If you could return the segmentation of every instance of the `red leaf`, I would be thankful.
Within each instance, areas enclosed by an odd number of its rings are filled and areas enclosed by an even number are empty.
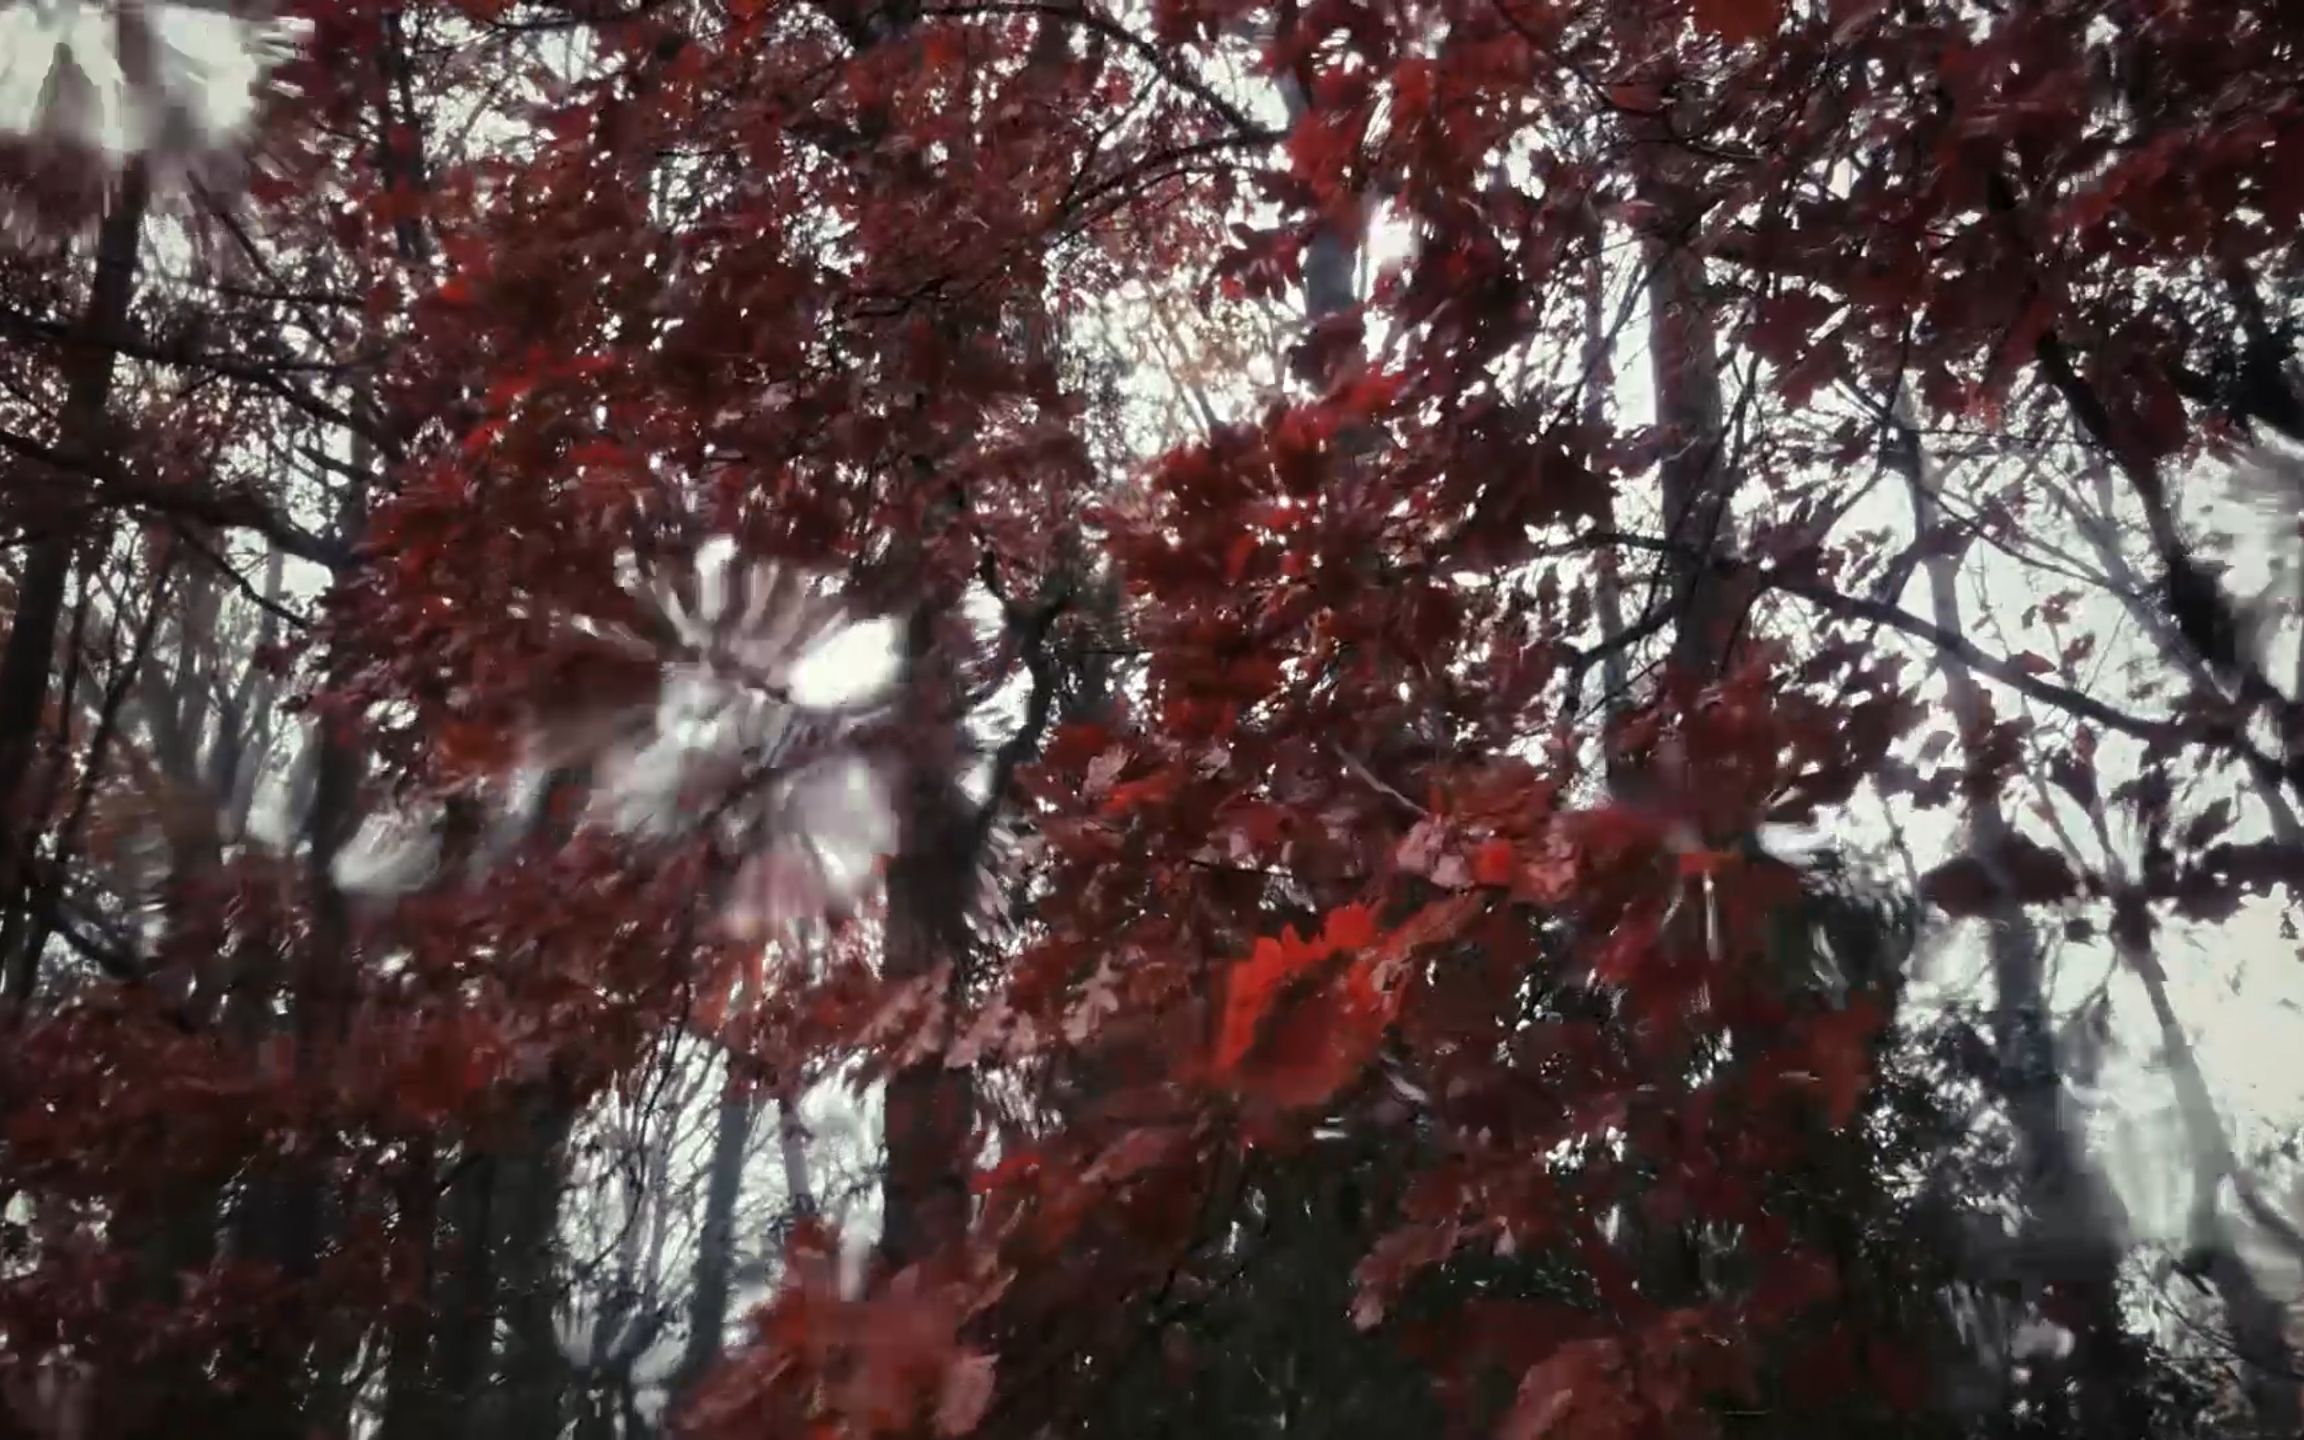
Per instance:
[[[2093,808],[2098,800],[2098,788],[2096,774],[2092,761],[2083,755],[2076,754],[2071,756],[2059,755],[2052,757],[2049,767],[2050,778],[2084,806]]]
[[[1215,1071],[1240,1088],[1284,1107],[1316,1105],[1330,1096],[1365,1064],[1397,1008],[1398,994],[1378,986],[1378,970],[1388,968],[1381,954],[1345,969],[1336,962],[1341,953],[1374,948],[1380,937],[1372,913],[1356,903],[1331,912],[1320,940],[1306,942],[1292,931],[1259,941],[1249,960],[1233,968],[1215,1058]]]
[[[1327,918],[1324,936],[1325,943],[1339,950],[1357,950],[1372,946],[1378,938],[1378,931],[1372,914],[1365,905],[1349,904],[1332,911]]]
[[[1235,537],[1227,552],[1225,563],[1225,575],[1228,583],[1238,583],[1246,572],[1247,565],[1258,549],[1259,541],[1254,534],[1245,532]]]
[[[1181,1136],[1176,1130],[1139,1128],[1131,1131],[1102,1152],[1083,1174],[1083,1179],[1092,1184],[1117,1184],[1155,1166],[1177,1149]]]
[[[513,737],[502,727],[475,722],[450,720],[440,723],[437,746],[441,768],[451,779],[495,775],[509,765],[515,749]]]
[[[956,1358],[946,1370],[937,1403],[936,1427],[939,1436],[956,1437],[971,1433],[982,1420],[994,1395],[996,1360],[994,1356],[970,1352]]]
[[[1244,1071],[1245,1088],[1284,1108],[1320,1106],[1357,1074],[1370,1058],[1382,1033],[1382,1019],[1335,993],[1317,992],[1287,1008],[1267,1025],[1253,1063]]]
[[[1486,886],[1502,887],[1511,885],[1518,874],[1517,854],[1511,843],[1503,839],[1491,839],[1480,845],[1474,853],[1472,869],[1476,883]]]
[[[1623,1440],[1635,1433],[1644,1407],[1627,1388],[1620,1342],[1606,1337],[1573,1341],[1524,1374],[1515,1403],[1498,1432],[1502,1440],[1544,1440],[1548,1437],[1573,1434],[1579,1440]]]
[[[2188,849],[2202,849],[2232,826],[2233,820],[2233,808],[2229,799],[2218,799],[2188,824],[2183,834],[2183,844]]]
[[[1088,764],[1083,783],[1083,794],[1090,799],[1101,798],[1109,793],[1130,762],[1132,756],[1126,746],[1114,746],[1097,755]]]
[[[1257,1041],[1259,1027],[1282,989],[1325,955],[1318,951],[1310,951],[1292,936],[1281,939],[1267,938],[1259,940],[1248,960],[1234,967],[1228,979],[1225,1013],[1216,1056],[1216,1066],[1221,1071],[1237,1067]]]
[[[1698,24],[1731,44],[1739,44],[1764,38],[1773,33],[1780,18],[1782,0],[1696,0],[1692,10]]]
[[[1958,918],[1979,916],[1989,911],[1998,899],[1999,889],[1986,866],[1974,857],[1966,856],[1948,862],[1921,878],[1921,898]]]
[[[2028,904],[2056,903],[2071,898],[2081,887],[2065,855],[2020,835],[2011,835],[2003,847],[2000,856],[2001,866],[2019,901]]]
[[[1364,336],[1364,324],[1357,314],[1347,313],[1325,317],[1316,323],[1294,349],[1290,357],[1290,368],[1300,378],[1313,385],[1326,386],[1342,371],[1348,359],[1358,357]]]
[[[1163,769],[1136,780],[1115,785],[1106,799],[1103,808],[1105,815],[1120,816],[1140,807],[1160,805],[1173,795],[1180,777],[1171,769]]]
[[[1470,918],[1482,909],[1482,898],[1473,894],[1457,894],[1429,903],[1384,937],[1368,970],[1371,980],[1379,986],[1388,985],[1390,976],[1419,948],[1454,938]]]
[[[1430,876],[1441,859],[1445,833],[1440,823],[1428,817],[1416,823],[1395,848],[1394,862],[1408,875]]]
[[[1461,1236],[1460,1227],[1452,1221],[1413,1223],[1381,1237],[1358,1265],[1354,1274],[1358,1290],[1351,1314],[1357,1328],[1368,1329],[1379,1323],[1391,1301],[1417,1273],[1448,1258],[1457,1249]]]
[[[2079,892],[2079,880],[2064,855],[2018,834],[2009,838],[1992,862],[1974,855],[1955,858],[1922,878],[1921,898],[1958,918],[1983,915],[2001,903],[2037,904],[2061,902]]]
[[[1029,1182],[1038,1175],[1042,1167],[1038,1153],[1030,1150],[1021,1150],[1005,1156],[990,1169],[976,1173],[971,1187],[978,1193],[990,1193]]]
[[[1754,322],[1748,329],[1748,339],[1754,350],[1780,369],[1791,364],[1814,345],[1815,339],[1839,308],[1839,303],[1808,291],[1786,291],[1759,301]]]

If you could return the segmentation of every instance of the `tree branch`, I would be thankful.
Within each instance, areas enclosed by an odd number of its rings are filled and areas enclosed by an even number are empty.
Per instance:
[[[1208,82],[1177,65],[1171,52],[1083,4],[1060,4],[1047,0],[974,0],[970,2],[935,6],[923,11],[925,15],[955,18],[983,15],[1030,15],[1080,26],[1132,51],[1164,80],[1206,105],[1244,138],[1275,144],[1284,137],[1281,132],[1256,124],[1244,111],[1214,90]]]
[[[1054,713],[1057,686],[1056,663],[1046,643],[1054,622],[1071,604],[1072,586],[1065,582],[1018,621],[1010,614],[1020,634],[1020,647],[1030,682],[1025,715],[1017,730],[996,749],[985,798],[972,817],[966,841],[970,857],[979,855],[988,841],[1017,769],[1036,752]],[[987,550],[983,575],[988,589],[998,598],[1000,594]]]
[[[362,434],[379,444],[383,443],[375,425],[289,383],[279,372],[283,367],[316,371],[340,371],[358,368],[360,362],[311,362],[285,367],[272,362],[164,344],[137,333],[111,333],[76,339],[65,324],[40,318],[0,304],[0,328],[18,337],[68,344],[92,344],[128,358],[164,366],[201,371],[249,384],[278,398],[313,419]]]
[[[1985,652],[1961,635],[1883,601],[1847,595],[1819,582],[1773,573],[1765,578],[1766,587],[1794,596],[1834,614],[1875,623],[1925,641],[1985,675],[2026,696],[2116,731],[2147,741],[2165,741],[2178,732],[2175,721],[2140,716],[2114,708],[2074,688],[2045,679],[2004,658]]]
[[[0,449],[93,480],[97,486],[75,500],[91,506],[135,508],[226,529],[240,529],[259,534],[286,553],[332,567],[346,558],[343,548],[320,539],[273,512],[261,499],[244,487],[217,491],[156,485],[105,459],[74,454],[12,432],[0,429]]]
[[[1761,588],[1791,595],[1835,615],[1877,624],[1925,641],[2025,696],[2145,741],[2166,741],[2181,734],[2181,726],[2173,719],[2140,716],[2114,708],[2081,691],[2034,674],[2008,660],[1983,651],[1965,637],[1878,599],[1848,595],[1822,582],[1780,570],[1759,572]],[[1580,538],[1587,543],[1610,543],[1658,553],[1671,553],[1686,548],[1671,540],[1647,535],[1591,531]],[[1724,567],[1742,564],[1730,556],[1715,561]]]

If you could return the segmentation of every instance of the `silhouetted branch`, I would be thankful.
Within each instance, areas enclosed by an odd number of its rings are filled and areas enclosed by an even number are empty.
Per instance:
[[[140,509],[226,529],[244,529],[261,535],[286,553],[331,567],[345,558],[341,548],[316,537],[277,514],[248,489],[216,491],[153,484],[104,459],[72,453],[16,433],[0,430],[0,449],[94,480],[96,487],[75,499],[90,506]]]

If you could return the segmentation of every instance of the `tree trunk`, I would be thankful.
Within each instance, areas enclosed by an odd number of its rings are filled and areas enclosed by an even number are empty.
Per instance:
[[[40,533],[27,552],[9,635],[0,655],[0,912],[20,920],[29,863],[40,825],[27,783],[46,711],[60,622],[86,518],[78,499],[86,476],[46,475],[27,492],[46,490],[56,499],[34,521]],[[137,273],[149,182],[141,164],[130,164],[98,232],[88,300],[62,359],[67,392],[58,424],[62,445],[70,455],[94,465],[108,464],[116,454],[108,411],[116,364],[116,338],[125,332]],[[175,1304],[181,1275],[207,1267],[215,1240],[215,1213],[204,1204],[165,1204],[159,1214],[116,1214],[113,1243],[138,1257],[121,1303]],[[188,1357],[171,1353],[133,1373],[107,1376],[96,1389],[94,1428],[100,1433],[131,1433],[158,1422],[169,1404],[201,1394],[203,1377],[184,1368]],[[7,972],[0,986],[0,1016],[20,1015],[38,987],[39,950],[28,945],[3,957]]]
[[[2022,904],[2011,899],[1986,916],[1987,948],[1994,986],[1993,1036],[1998,1084],[2021,1149],[2021,1198],[2029,1230],[2019,1247],[2033,1280],[2051,1285],[2073,1298],[2079,1323],[2071,1358],[2084,1423],[2090,1435],[2143,1437],[2150,1415],[2139,1385],[2139,1357],[2121,1316],[2117,1272],[2122,1249],[2120,1205],[2088,1158],[2070,1109],[2056,1059],[2041,969],[2042,945]],[[1895,398],[1891,460],[1907,481],[1918,535],[1930,534],[1940,522],[1936,490],[1906,396]],[[1948,654],[1940,657],[1950,711],[1968,753],[1983,742],[1990,705],[1964,662]],[[1976,784],[1967,794],[1971,847],[1987,865],[1997,865],[2013,832],[1993,786]],[[1923,562],[1935,625],[1950,634],[1962,634],[1956,557],[1937,551]]]
[[[1645,241],[1650,313],[1649,335],[1665,534],[1674,548],[1665,563],[1664,601],[1673,619],[1672,663],[1684,677],[1699,684],[1717,677],[1725,664],[1735,621],[1715,559],[1726,547],[1736,476],[1726,452],[1726,412],[1719,367],[1719,346],[1704,257],[1688,243],[1702,214],[1691,155],[1673,136],[1693,132],[1690,116],[1673,125],[1650,119],[1632,123],[1635,185],[1662,230]]]
[[[888,870],[888,906],[883,975],[892,986],[941,983],[945,1025],[966,958],[967,908],[975,876],[973,810],[956,784],[956,688],[935,636],[940,620],[956,608],[931,599],[916,608],[907,629],[906,660],[921,725],[934,728],[904,766],[897,805],[899,850]],[[970,1217],[968,1179],[973,1159],[974,1099],[972,1076],[946,1064],[943,1045],[933,1045],[923,1057],[898,1069],[887,1082],[884,1104],[886,1163],[879,1261],[891,1273],[926,1259],[963,1234]]]
[[[416,1440],[425,1433],[434,1301],[437,1175],[431,1143],[427,1139],[414,1145],[397,1184],[399,1252],[411,1272],[401,1277],[413,1295],[391,1318],[388,1335],[381,1440]]]
[[[320,1416],[306,1412],[311,1396],[342,1396],[344,1375],[361,1337],[345,1331],[335,1310],[310,1289],[326,1242],[331,1191],[326,1161],[334,1138],[328,1115],[316,1109],[317,1130],[305,1143],[251,1177],[233,1225],[236,1252],[272,1265],[289,1285],[301,1287],[308,1325],[272,1338],[235,1410],[239,1434],[300,1438]],[[358,793],[365,759],[350,738],[324,713],[317,718],[311,743],[317,752],[314,791],[302,825],[308,848],[303,867],[310,920],[294,949],[288,983],[294,1064],[290,1083],[309,1096],[326,1096],[339,1039],[349,1018],[355,956],[346,898],[336,884],[332,867],[359,824]],[[247,1002],[238,1038],[253,1051],[280,1027],[271,1004],[280,976],[241,974],[230,981]],[[366,497],[357,483],[343,498],[336,530],[339,539],[356,543],[365,519]]]
[[[718,1105],[713,1145],[707,1167],[705,1208],[701,1220],[688,1319],[688,1334],[672,1387],[675,1397],[689,1393],[720,1354],[726,1323],[733,1268],[736,1209],[741,1190],[745,1160],[755,1125],[757,1102],[754,1094],[730,1082]]]
[[[615,1440],[620,1418],[633,1393],[632,1368],[660,1331],[664,1311],[646,1301],[641,1271],[643,1250],[652,1229],[641,1222],[647,1207],[663,1203],[673,1127],[667,1123],[645,1147],[645,1157],[635,1169],[625,1169],[624,1201],[614,1274],[596,1314],[589,1339],[585,1378],[574,1429],[575,1440]],[[646,1140],[649,1117],[643,1114],[637,1139]],[[651,1270],[658,1251],[650,1247]]]
[[[1725,669],[1733,620],[1715,558],[1724,548],[1735,475],[1727,461],[1717,331],[1708,290],[1705,258],[1686,243],[1702,210],[1691,156],[1674,139],[1682,127],[1655,117],[1627,120],[1635,187],[1660,229],[1645,241],[1650,349],[1663,525],[1670,545],[1646,604],[1671,630],[1670,674],[1678,683],[1700,687],[1715,681]],[[1662,1304],[1690,1303],[1704,1292],[1706,1267],[1703,1241],[1689,1226],[1652,1221],[1643,1202],[1626,1206],[1626,1233],[1643,1287]],[[1642,805],[1654,789],[1670,793],[1687,779],[1610,755],[1610,785],[1621,801]],[[1707,944],[1710,905],[1679,902],[1665,942],[1685,955]],[[1705,836],[1702,842],[1717,846],[1733,837]]]
[[[29,495],[48,489],[57,500],[33,521],[40,533],[27,550],[7,641],[0,649],[0,914],[14,916],[22,904],[26,868],[41,821],[30,810],[29,777],[47,704],[59,625],[85,518],[76,496],[87,484],[80,475],[50,475],[22,488]],[[141,164],[130,164],[99,230],[88,300],[63,357],[66,391],[58,426],[63,447],[76,458],[103,464],[117,452],[109,431],[108,407],[115,372],[116,338],[125,332],[137,272],[142,225],[148,201],[148,179]],[[0,1017],[27,1005],[37,982],[38,954],[28,951],[0,957],[7,968],[0,987]]]
[[[497,1163],[487,1152],[468,1152],[458,1164],[446,1194],[446,1237],[442,1283],[435,1317],[431,1419],[425,1431],[441,1440],[460,1440],[474,1433],[472,1418],[488,1375],[497,1310],[493,1220]]]
[[[2304,1432],[2304,1390],[2300,1390],[2296,1359],[2286,1334],[2287,1307],[2267,1294],[2237,1248],[2232,1225],[2222,1210],[2221,1193],[2226,1180],[2241,1188],[2249,1185],[2167,988],[2167,977],[2150,942],[2151,921],[2145,900],[2116,871],[2112,878],[2119,889],[2112,939],[2124,964],[2143,983],[2160,1029],[2192,1155],[2195,1196],[2188,1239],[2190,1263],[2208,1280],[2223,1304],[2244,1391],[2254,1412],[2259,1434],[2270,1440],[2290,1440]]]
[[[1611,342],[1605,306],[1607,274],[1604,224],[1596,209],[1587,203],[1584,216],[1587,253],[1583,295],[1582,403],[1580,417],[1588,437],[1601,436],[1607,423],[1607,392],[1611,377]],[[1600,631],[1603,712],[1612,718],[1624,711],[1630,688],[1629,658],[1622,647],[1626,628],[1619,549],[1608,543],[1595,552],[1595,611]],[[1611,532],[1618,528],[1613,487],[1605,487],[1600,523]],[[1583,706],[1580,692],[1570,699],[1579,711]]]
[[[780,1158],[786,1191],[785,1210],[794,1219],[816,1214],[817,1204],[811,1182],[806,1147],[807,1131],[799,1116],[797,1089],[778,1101],[778,1137]]]
[[[556,1263],[564,1153],[574,1118],[574,1109],[556,1097],[536,1097],[526,1131],[499,1164],[497,1260],[504,1327],[503,1355],[497,1383],[481,1413],[488,1418],[480,1433],[493,1440],[553,1440],[560,1432],[567,1373],[556,1324],[559,1273]]]

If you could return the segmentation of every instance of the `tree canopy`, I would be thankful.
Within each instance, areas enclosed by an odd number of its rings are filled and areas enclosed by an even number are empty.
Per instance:
[[[2304,1219],[2290,1109],[2255,1095],[2300,1007],[2292,904],[2304,869],[2304,7],[2264,0],[66,0],[0,12],[0,1431],[56,1436],[866,1436],[2161,1437],[2304,1435]]]

